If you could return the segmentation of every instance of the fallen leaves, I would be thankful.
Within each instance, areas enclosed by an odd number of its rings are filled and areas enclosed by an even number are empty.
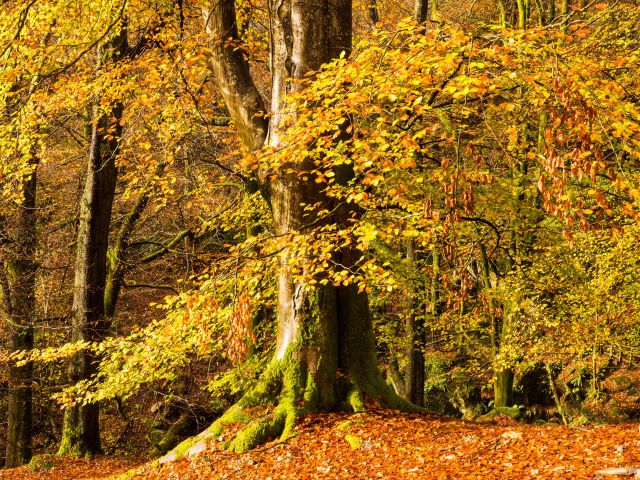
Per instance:
[[[86,458],[68,457],[59,457],[52,455],[40,455],[30,464],[19,468],[4,470],[0,469],[0,480],[92,480],[105,479],[123,474],[129,470],[139,466],[141,462],[133,459],[120,457],[108,457],[100,456],[90,460]]]
[[[637,424],[602,425],[585,427],[567,427],[556,425],[526,425],[502,417],[491,423],[478,424],[431,415],[407,414],[385,411],[373,411],[362,414],[326,414],[307,417],[297,429],[297,435],[282,443],[275,441],[257,449],[240,454],[220,450],[218,444],[202,445],[197,454],[158,467],[146,465],[130,480],[154,480],[177,479],[181,480],[230,479],[263,480],[292,479],[502,479],[614,479],[637,471],[636,466],[640,466],[640,435]],[[44,463],[47,467],[34,472],[27,467],[10,470],[0,470],[0,480],[81,480],[116,478],[137,465],[129,459],[102,457],[93,460],[47,456]]]
[[[555,425],[527,425],[504,419],[491,424],[478,424],[429,415],[399,414],[395,412],[376,411],[357,415],[327,414],[308,417],[298,428],[297,435],[284,443],[272,442],[259,449],[241,454],[232,454],[212,445],[200,455],[163,465],[159,470],[149,466],[132,478],[139,480],[154,480],[177,478],[181,480],[212,479],[404,479],[472,479],[485,478],[508,479],[568,478],[593,480],[599,470],[640,465],[640,435],[636,424],[577,427],[567,427]]]

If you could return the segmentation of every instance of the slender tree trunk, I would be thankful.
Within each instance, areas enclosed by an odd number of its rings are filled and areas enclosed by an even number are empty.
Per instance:
[[[498,0],[499,21],[501,26],[504,28],[508,27],[507,26],[507,6],[505,0]]]
[[[97,105],[93,110],[93,120],[89,155],[84,189],[80,204],[80,218],[78,230],[72,317],[72,341],[96,341],[102,339],[108,329],[104,308],[109,230],[117,176],[116,160],[122,128],[121,123],[123,108],[120,103],[115,103],[109,115],[99,111]],[[92,455],[101,451],[98,404],[70,406],[65,413],[61,444],[57,454]],[[68,372],[69,382],[73,384],[91,378],[95,372],[97,360],[90,352],[81,352],[71,359]],[[121,29],[101,51],[102,61],[106,62],[120,58],[124,55],[127,47],[126,29]]]
[[[548,3],[548,11],[549,11],[547,24],[549,24],[553,23],[556,19],[556,5],[555,0],[549,0]]]
[[[405,323],[405,334],[409,342],[406,353],[407,361],[407,367],[405,371],[405,386],[406,398],[416,405],[420,406],[424,405],[424,380],[425,382],[424,369],[425,365],[424,358],[424,329],[416,317],[416,312],[420,307],[416,300],[416,293],[413,291],[408,293],[407,307],[408,311]],[[411,263],[415,262],[415,241],[409,240],[407,247],[407,261]],[[416,286],[411,287],[415,290]]]
[[[35,261],[36,241],[36,175],[35,160],[33,173],[24,178],[22,191],[23,203],[18,207],[17,222],[9,252],[4,255],[4,265],[6,280],[3,294],[11,341],[12,351],[29,350],[33,349],[33,322],[35,315],[35,280],[37,268]],[[31,457],[32,415],[32,363],[29,362],[23,366],[10,365],[9,370],[8,419],[6,457],[5,467],[12,468],[28,463]]]
[[[570,7],[570,0],[561,0],[561,9],[560,13],[561,21],[561,30],[566,33],[568,28],[569,17]]]
[[[518,13],[518,29],[525,29],[528,27],[529,13],[530,5],[528,0],[516,0],[517,9]]]
[[[369,15],[371,22],[374,26],[380,21],[379,8],[378,10],[377,0],[370,0],[369,7],[368,6]]]
[[[127,254],[130,238],[136,224],[150,200],[152,186],[156,181],[150,180],[145,186],[131,209],[125,217],[118,231],[112,247],[109,249],[106,279],[104,294],[104,312],[107,317],[111,318],[115,315],[116,307],[127,270]],[[166,167],[166,163],[160,163],[154,173],[154,177],[160,177],[163,173]]]
[[[429,19],[429,0],[414,0],[414,19],[416,22],[421,24],[425,22]]]

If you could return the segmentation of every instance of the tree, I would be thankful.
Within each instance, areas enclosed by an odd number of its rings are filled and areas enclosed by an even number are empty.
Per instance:
[[[3,304],[11,337],[11,348],[15,351],[31,350],[33,346],[35,307],[35,285],[37,266],[35,259],[36,241],[36,173],[35,158],[32,162],[32,172],[24,176],[22,183],[22,200],[15,210],[16,226],[10,230],[6,224],[2,226],[3,247],[2,252],[3,271],[1,275]],[[32,413],[32,361],[21,366],[11,365],[9,371],[8,424],[7,430],[6,466],[10,468],[19,466],[29,461],[31,457]],[[5,215],[3,224],[9,219]]]
[[[414,7],[414,20],[419,23],[424,23],[429,17],[429,0],[415,0]]]
[[[109,233],[117,176],[116,158],[118,154],[122,125],[123,104],[119,102],[108,103],[108,109],[98,105],[92,106],[90,148],[84,189],[80,203],[80,221],[77,240],[73,305],[73,318],[72,341],[99,341],[107,332],[105,309],[105,288],[107,272],[107,257]],[[93,404],[75,405],[66,410],[59,455],[73,453],[82,455],[99,453],[101,449],[99,427],[99,404]],[[127,53],[128,46],[126,29],[123,25],[113,34],[111,39],[100,48],[99,57],[100,66],[104,67],[123,58]],[[97,361],[92,352],[84,351],[75,355],[71,360],[68,373],[70,383],[74,384],[81,380],[90,378],[95,372]]]
[[[228,414],[237,414],[237,410],[278,399],[273,415],[253,421],[228,446],[236,451],[250,448],[270,437],[288,435],[297,419],[307,411],[333,408],[346,400],[355,411],[363,410],[365,396],[387,406],[412,408],[390,390],[378,369],[366,295],[355,285],[340,286],[313,284],[314,274],[308,271],[296,276],[292,270],[292,257],[285,247],[280,254],[278,281],[278,333],[274,359],[257,385],[249,390]],[[288,114],[286,95],[300,90],[307,75],[351,49],[351,4],[350,0],[324,1],[321,9],[315,4],[276,0],[270,2],[272,97],[268,132],[262,100],[249,74],[248,65],[239,47],[234,4],[233,0],[224,0],[212,6],[203,8],[206,28],[211,40],[213,70],[229,111],[245,147],[251,151],[265,144],[274,149],[281,147],[281,136],[291,118]],[[311,160],[297,161],[292,157],[278,176],[261,181],[260,187],[271,208],[276,236],[288,237],[308,233],[312,226],[345,224],[356,212],[347,205],[336,205],[324,194],[321,186],[304,174],[316,168]],[[348,268],[357,268],[360,253],[348,246],[334,252],[336,262]],[[351,168],[335,168],[334,174],[345,184],[354,176]],[[308,206],[317,206],[335,213],[318,217]],[[216,431],[228,419],[224,415],[209,431]]]

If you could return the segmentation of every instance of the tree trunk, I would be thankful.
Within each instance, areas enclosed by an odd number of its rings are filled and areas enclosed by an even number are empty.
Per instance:
[[[114,103],[109,115],[98,111],[98,106],[94,107],[90,147],[84,191],[80,203],[80,217],[78,230],[72,315],[72,341],[97,341],[102,339],[108,328],[104,308],[109,230],[117,176],[116,160],[122,128],[121,123],[123,108],[120,103]],[[99,404],[73,405],[65,413],[61,444],[57,454],[92,455],[101,451],[99,428]],[[71,359],[68,374],[69,382],[73,384],[91,378],[95,372],[97,360],[90,352],[81,352]],[[124,56],[127,45],[126,30],[122,28],[102,50],[103,61],[115,60]]]
[[[526,29],[528,26],[529,17],[530,9],[530,5],[529,0],[517,0],[516,4],[518,12],[518,29]]]
[[[429,19],[429,0],[414,0],[414,19],[417,23],[421,24],[425,22]]]
[[[339,321],[338,315],[355,308],[354,315],[367,315],[366,303],[346,289],[340,290],[333,286],[313,287],[306,282],[294,279],[290,270],[289,253],[285,250],[281,255],[278,285],[278,333],[275,358],[282,361],[289,352],[299,361],[299,367],[314,384],[317,396],[310,408],[329,408],[336,404],[335,380],[338,366],[347,366],[348,362],[339,362],[338,354],[350,355],[349,335],[342,336],[339,350],[339,323],[343,326],[350,320],[351,315]],[[280,129],[286,109],[286,94],[299,88],[295,81],[305,78],[309,72],[319,69],[322,64],[336,57],[343,51],[349,52],[351,48],[351,5],[349,0],[324,1],[320,7],[312,2],[292,2],[288,0],[272,0],[270,6],[270,22],[272,39],[271,52],[273,79],[272,114],[268,142],[273,147],[280,146]],[[299,177],[298,171],[311,171],[315,166],[308,161],[292,166],[294,171],[282,175],[270,183],[270,201],[276,234],[286,235],[298,232],[304,233],[304,225],[317,221],[313,212],[306,212],[304,205],[327,205],[329,201],[322,192],[322,187],[312,181],[305,181]]]
[[[561,0],[561,9],[560,13],[561,21],[561,30],[566,33],[568,29],[569,20],[570,6],[570,0]]]
[[[407,367],[405,371],[405,386],[406,398],[413,403],[419,406],[424,406],[424,390],[425,374],[424,345],[425,341],[424,334],[424,326],[420,325],[415,312],[421,307],[417,304],[415,291],[409,291],[407,297],[407,316],[405,322],[405,334],[409,342],[406,353],[407,361]],[[415,244],[414,240],[409,240],[407,247],[407,261],[411,263],[415,263]],[[417,287],[412,285],[411,290]]]
[[[235,0],[219,0],[211,5],[202,7],[202,12],[212,54],[211,59],[212,70],[218,86],[244,146],[250,151],[261,148],[266,140],[269,121],[265,115],[266,111],[263,100],[254,83],[249,70],[249,66],[240,47],[240,40],[236,19]]]
[[[33,173],[24,178],[23,185],[23,201],[18,210],[17,226],[14,233],[10,252],[3,256],[7,287],[3,293],[11,340],[12,351],[29,350],[33,349],[33,320],[35,316],[35,280],[37,268],[35,261],[36,231],[36,180],[35,161],[34,166]],[[9,372],[8,418],[6,456],[5,467],[12,468],[28,463],[31,457],[32,415],[32,363],[29,362],[23,366],[10,365]]]
[[[370,20],[374,27],[380,21],[379,8],[378,10],[377,0],[370,0],[368,8]]]
[[[508,407],[513,405],[513,390],[514,374],[513,369],[507,368],[495,373],[494,386],[494,407]]]

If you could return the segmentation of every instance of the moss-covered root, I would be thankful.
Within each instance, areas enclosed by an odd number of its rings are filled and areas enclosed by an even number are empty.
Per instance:
[[[419,407],[397,394],[385,381],[376,365],[369,369],[351,369],[348,376],[352,384],[352,386],[347,399],[349,407],[356,413],[363,412],[366,408],[364,402],[364,397],[374,401],[383,407],[407,412],[426,413],[426,409]]]
[[[285,359],[272,362],[254,387],[243,396],[236,404],[231,407],[204,432],[183,442],[157,462],[162,463],[175,460],[185,455],[190,455],[199,452],[205,443],[217,439],[222,435],[227,424],[236,423],[246,424],[234,437],[225,443],[225,448],[231,451],[238,452],[249,450],[271,439],[280,438],[284,440],[291,435],[297,421],[313,404],[317,396],[311,375],[305,370],[299,362],[293,360],[289,354]],[[245,412],[253,407],[275,405],[265,414],[252,420]]]
[[[271,413],[251,422],[238,433],[226,446],[229,451],[242,452],[253,448],[271,439],[279,437],[284,430],[286,419],[286,414],[278,407]]]
[[[226,446],[229,451],[240,452],[249,450],[269,440],[280,437],[282,441],[290,437],[297,422],[306,411],[315,408],[315,403],[318,396],[313,380],[313,375],[304,368],[300,362],[294,360],[289,356],[280,363],[280,370],[282,374],[282,386],[277,404],[273,410],[267,414],[252,421],[237,434]]]

